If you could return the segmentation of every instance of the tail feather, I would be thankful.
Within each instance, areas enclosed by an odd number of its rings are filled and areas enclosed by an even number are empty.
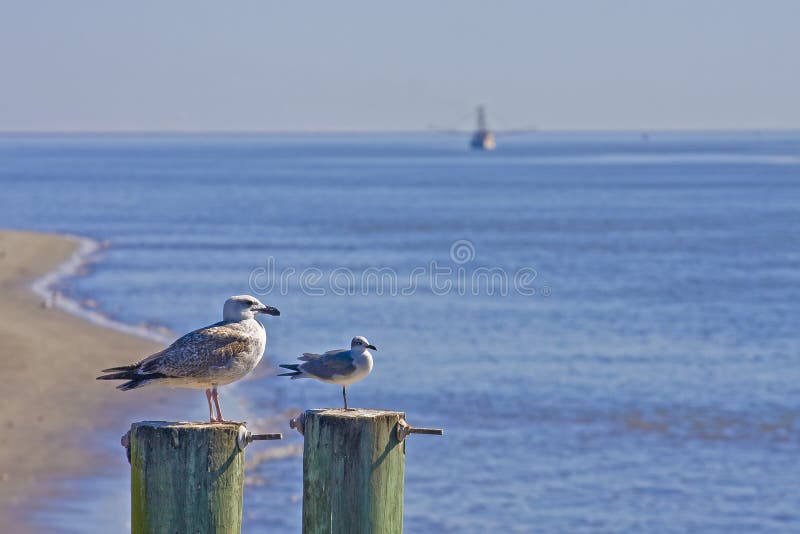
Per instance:
[[[130,380],[134,380],[142,376],[134,370],[126,370],[124,371],[118,372],[99,376],[95,379],[100,380],[117,380],[121,379]],[[111,370],[106,370],[102,372],[107,372]]]
[[[130,378],[126,377],[129,381],[117,386],[117,389],[124,391],[141,387],[155,380],[170,378],[169,376],[162,373],[152,373],[150,374],[138,375]]]
[[[138,388],[143,386],[150,382],[151,379],[143,378],[141,379],[133,379],[117,386],[117,389],[122,390],[120,391],[125,391]]]
[[[103,373],[124,372],[129,372],[150,373],[156,372],[161,363],[161,357],[165,351],[160,351],[149,356],[137,362],[131,364],[105,369],[102,371]]]
[[[131,369],[104,375],[97,377],[97,380],[126,380],[126,382],[117,386],[117,389],[124,391],[137,388],[146,385],[152,381],[171,377],[162,373],[140,373],[136,368]]]
[[[278,374],[278,376],[288,376],[293,378],[297,377],[302,374],[299,364],[279,364],[279,367],[293,371],[294,372]]]
[[[106,373],[112,372],[127,371],[132,371],[137,369],[140,364],[136,363],[134,364],[127,365],[116,367],[114,367],[102,370],[101,372]]]

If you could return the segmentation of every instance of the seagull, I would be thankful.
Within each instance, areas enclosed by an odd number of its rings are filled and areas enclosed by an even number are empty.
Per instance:
[[[239,380],[252,371],[262,358],[266,345],[266,332],[264,326],[254,318],[257,314],[281,315],[278,309],[262,304],[257,298],[247,295],[229,297],[224,304],[222,321],[186,334],[165,349],[147,357],[137,363],[103,370],[104,375],[97,377],[98,380],[127,380],[116,388],[125,391],[153,384],[174,387],[205,389],[211,423],[224,422],[219,405],[217,387]],[[212,398],[216,409],[216,419],[212,409]]]
[[[302,378],[311,378],[330,383],[341,385],[344,403],[344,409],[347,410],[346,386],[364,379],[369,375],[373,367],[373,358],[368,349],[377,350],[375,346],[370,344],[364,336],[357,336],[352,339],[350,349],[340,349],[329,351],[323,354],[305,353],[297,359],[305,363],[297,364],[281,364],[280,367],[294,372],[281,374],[277,376],[289,376],[292,380]]]

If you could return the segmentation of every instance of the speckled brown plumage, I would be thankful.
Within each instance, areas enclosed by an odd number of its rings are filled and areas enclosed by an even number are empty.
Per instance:
[[[212,421],[222,421],[217,395],[217,387],[239,380],[252,371],[262,358],[266,345],[266,330],[255,318],[256,314],[281,315],[277,309],[264,305],[253,297],[245,295],[228,298],[223,309],[223,321],[188,333],[160,352],[153,354],[134,364],[106,369],[98,380],[127,380],[117,388],[124,391],[158,383],[166,386],[205,389]],[[217,418],[213,417],[211,399],[217,407]]]

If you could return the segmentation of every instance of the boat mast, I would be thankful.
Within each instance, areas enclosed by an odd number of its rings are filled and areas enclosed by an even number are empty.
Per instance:
[[[482,132],[486,131],[488,129],[487,127],[485,115],[484,106],[480,104],[477,108],[477,131]]]

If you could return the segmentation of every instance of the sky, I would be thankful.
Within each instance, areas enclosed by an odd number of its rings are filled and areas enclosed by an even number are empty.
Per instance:
[[[585,130],[734,129],[800,128],[800,0],[605,0],[497,1],[441,0],[304,2],[173,0],[123,2],[111,0],[0,0],[0,131],[379,131],[471,128],[475,105],[486,104],[490,126],[500,129]]]

